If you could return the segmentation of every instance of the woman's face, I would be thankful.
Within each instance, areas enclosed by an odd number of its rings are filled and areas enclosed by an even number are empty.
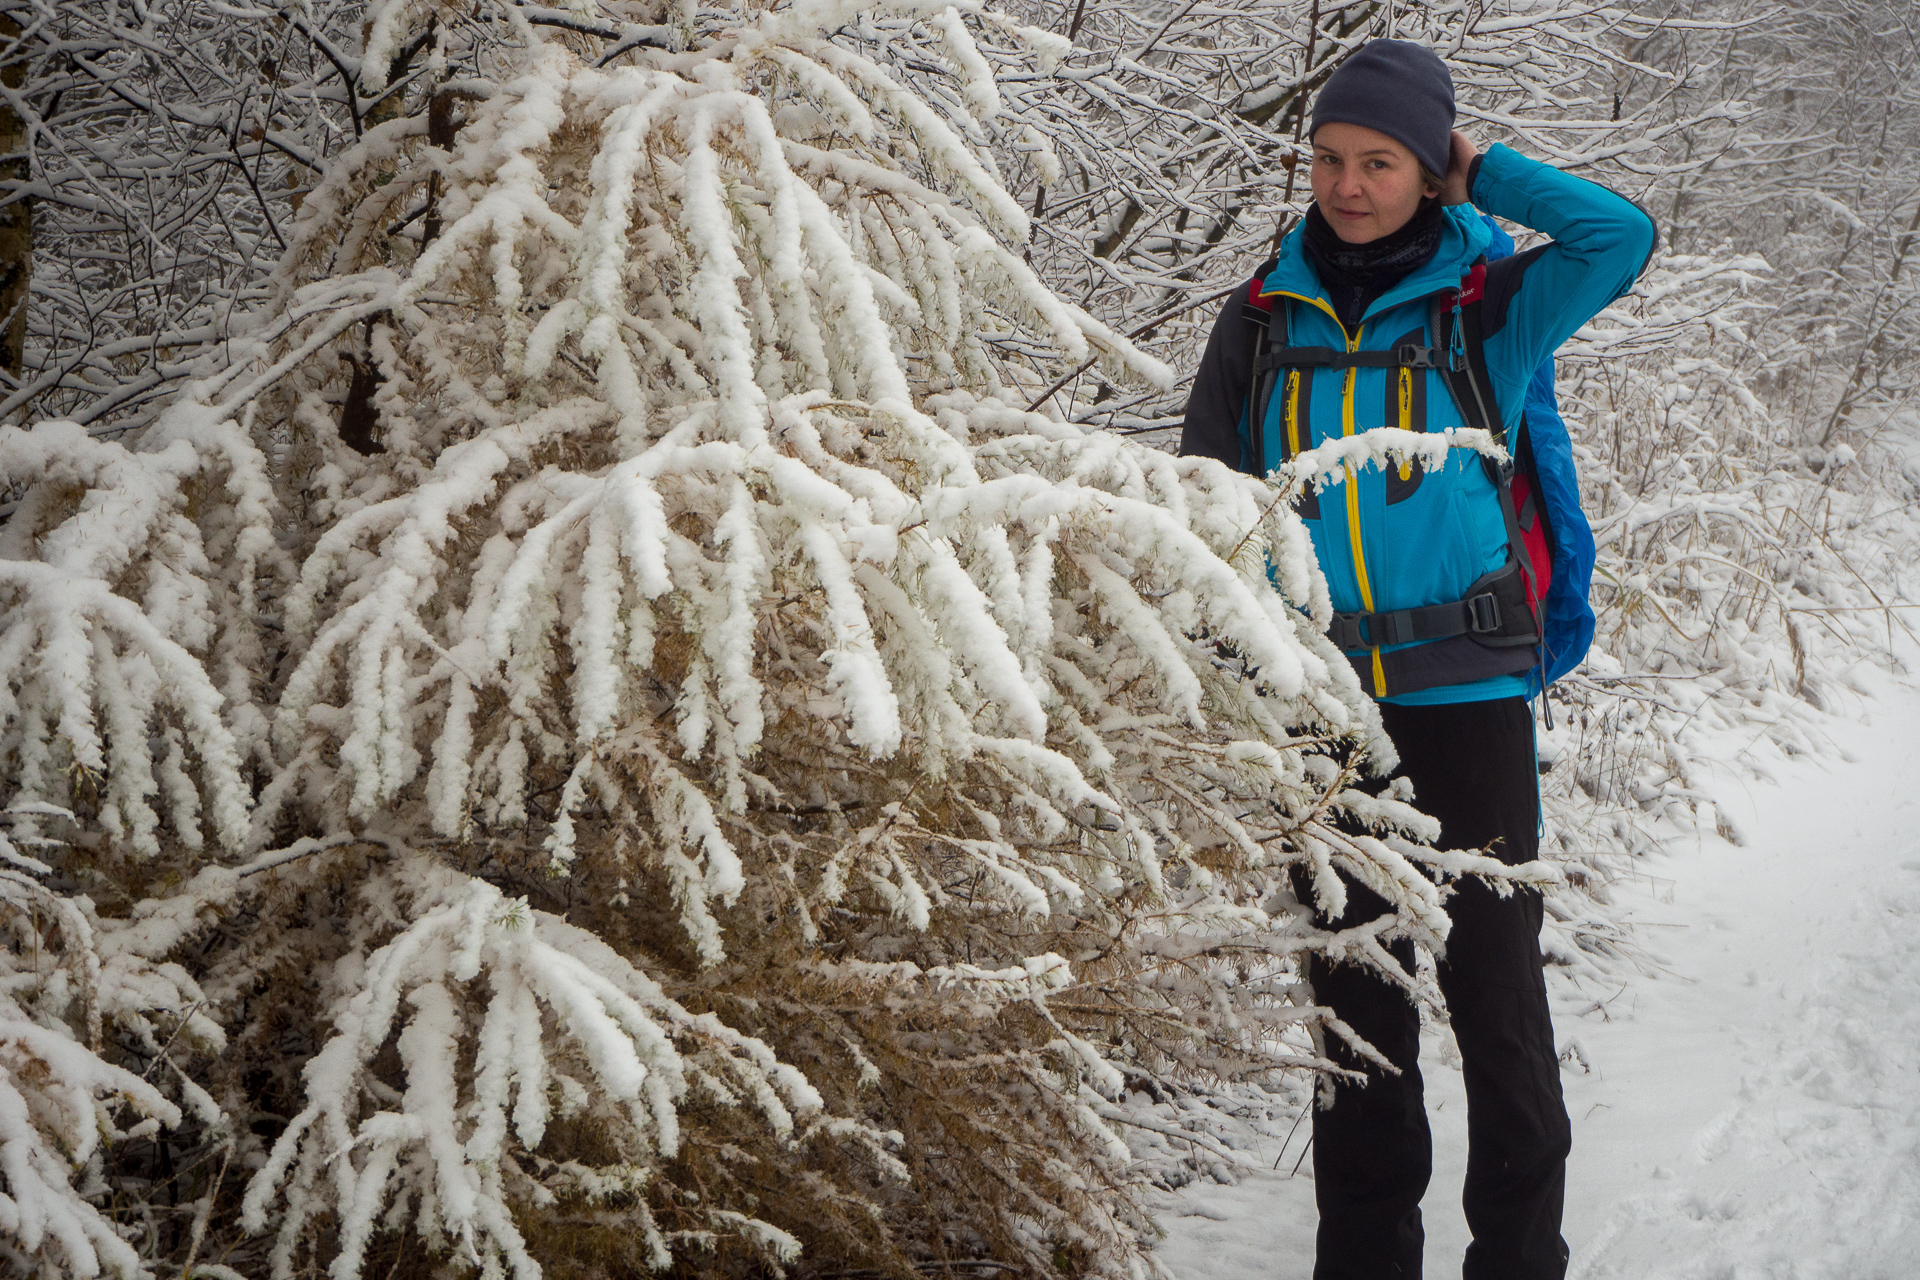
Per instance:
[[[1417,160],[1406,146],[1382,133],[1353,123],[1335,122],[1320,127],[1313,136],[1312,191],[1323,215],[1343,242],[1366,244],[1401,229],[1414,215],[1423,197],[1439,193],[1424,180]]]

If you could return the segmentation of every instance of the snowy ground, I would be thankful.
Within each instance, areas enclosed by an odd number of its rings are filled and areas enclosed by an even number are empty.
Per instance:
[[[1620,888],[1619,901],[1666,972],[1619,982],[1614,991],[1555,990],[1557,1036],[1580,1051],[1564,1075],[1574,1137],[1565,1233],[1573,1253],[1570,1280],[1902,1280],[1920,1273],[1920,784],[1920,688],[1864,667],[1860,702],[1830,723],[1831,757],[1789,760],[1730,740],[1720,758],[1718,800],[1748,838],[1745,848],[1714,839],[1643,861],[1641,881]],[[1292,1177],[1299,1137],[1279,1168],[1250,1172],[1236,1187],[1201,1183],[1161,1204],[1166,1260],[1184,1280],[1306,1280],[1312,1267],[1313,1189],[1306,1166]],[[1436,1143],[1436,1174],[1425,1203],[1428,1277],[1456,1277],[1467,1236],[1457,1200],[1465,1153],[1464,1099],[1458,1071],[1443,1064],[1431,1037],[1423,1064]]]

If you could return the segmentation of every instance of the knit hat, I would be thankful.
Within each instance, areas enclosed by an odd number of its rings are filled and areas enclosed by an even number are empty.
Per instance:
[[[1362,46],[1333,73],[1315,100],[1311,125],[1314,132],[1327,123],[1344,122],[1371,128],[1404,144],[1427,170],[1439,177],[1447,175],[1451,152],[1451,131],[1456,114],[1452,78],[1443,60],[1426,46],[1398,40],[1375,39]]]

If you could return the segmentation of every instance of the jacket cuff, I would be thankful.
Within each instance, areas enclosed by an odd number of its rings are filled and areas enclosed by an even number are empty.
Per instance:
[[[1527,171],[1539,163],[1502,144],[1497,143],[1476,155],[1469,169],[1468,189],[1470,201],[1478,208],[1492,213],[1491,204],[1501,204],[1499,188],[1525,182]]]

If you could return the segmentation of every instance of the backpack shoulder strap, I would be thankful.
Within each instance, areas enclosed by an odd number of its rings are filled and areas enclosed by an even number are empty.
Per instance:
[[[1249,359],[1250,379],[1243,410],[1249,464],[1252,475],[1264,476],[1276,461],[1264,457],[1262,426],[1274,378],[1269,353],[1289,345],[1289,309],[1278,298],[1260,296],[1264,281],[1277,265],[1278,259],[1272,258],[1262,264],[1249,282],[1242,306],[1242,317],[1248,321],[1253,338]]]
[[[1270,258],[1259,267],[1247,284],[1242,305],[1242,314],[1244,318],[1257,325],[1265,325],[1273,310],[1274,298],[1262,296],[1262,290],[1266,279],[1278,265],[1278,258]]]
[[[1435,308],[1451,312],[1435,317],[1448,331],[1440,344],[1447,353],[1441,374],[1467,426],[1485,429],[1497,444],[1506,445],[1506,431],[1485,357],[1487,262],[1482,256],[1462,279],[1448,309],[1444,293],[1435,297]]]
[[[1439,342],[1446,352],[1440,373],[1465,424],[1486,430],[1497,445],[1510,446],[1485,356],[1487,275],[1486,259],[1480,258],[1462,281],[1448,308],[1446,293],[1435,296],[1435,332],[1445,325],[1446,337]],[[1510,564],[1518,568],[1525,582],[1536,646],[1542,633],[1539,615],[1544,595],[1543,584],[1538,581],[1525,543],[1520,513],[1516,511],[1513,494],[1514,460],[1499,464],[1483,459],[1497,495],[1509,541]]]

